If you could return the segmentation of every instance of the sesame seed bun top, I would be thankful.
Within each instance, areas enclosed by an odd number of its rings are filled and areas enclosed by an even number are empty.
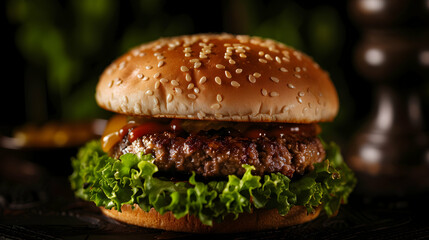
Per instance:
[[[235,121],[305,123],[331,121],[337,114],[339,105],[337,93],[327,73],[320,68],[311,58],[300,52],[273,40],[247,36],[238,36],[227,34],[199,34],[178,37],[164,38],[136,47],[113,62],[101,75],[96,91],[96,100],[101,107],[114,112],[129,115],[210,120]]]

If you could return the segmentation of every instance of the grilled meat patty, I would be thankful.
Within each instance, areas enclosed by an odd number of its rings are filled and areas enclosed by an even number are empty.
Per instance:
[[[161,172],[172,172],[189,173],[193,171],[198,175],[206,177],[223,177],[229,175],[243,176],[245,170],[241,164],[253,165],[256,169],[252,173],[256,175],[261,175],[279,172],[291,178],[296,173],[303,175],[307,170],[312,170],[314,163],[321,162],[325,157],[325,152],[321,143],[317,137],[312,137],[295,134],[274,138],[263,137],[253,138],[244,137],[228,129],[201,131],[196,134],[180,135],[169,131],[145,135],[130,143],[127,136],[113,148],[110,154],[117,159],[123,154],[144,152],[144,154],[152,154],[155,158],[154,164],[158,167]]]

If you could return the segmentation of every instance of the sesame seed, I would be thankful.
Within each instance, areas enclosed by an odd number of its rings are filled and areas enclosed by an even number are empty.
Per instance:
[[[220,77],[216,76],[215,78],[215,82],[220,85],[221,85],[221,81],[222,82]]]
[[[183,93],[182,92],[182,89],[180,88],[176,88],[178,87],[174,88],[175,92],[179,94]]]
[[[156,84],[154,85],[155,89],[158,89],[160,85],[160,82],[158,81],[154,83]]]
[[[279,93],[274,91],[270,93],[271,98],[272,97],[276,97],[279,96]]]
[[[160,55],[156,57],[158,58],[156,59],[161,60],[165,58],[163,55]]]
[[[307,71],[307,68],[305,67],[302,68],[303,71]]]
[[[258,78],[262,75],[260,73],[256,72],[253,74],[254,77]]]
[[[219,94],[217,94],[216,98],[218,102],[221,102],[223,99],[221,95]]]
[[[122,61],[119,65],[119,68],[117,69],[121,70],[125,67],[126,63],[124,60],[123,63]]]
[[[156,56],[160,56],[162,54],[158,52],[156,52],[152,55]]]
[[[201,52],[200,51],[199,57],[202,58],[207,58],[207,56]]]
[[[236,88],[240,87],[240,84],[239,83],[235,81],[231,81],[231,86],[236,87]]]
[[[265,58],[268,60],[273,60],[273,59],[269,54],[265,54]]]
[[[199,59],[195,58],[188,61],[192,63],[199,62]]]
[[[248,78],[249,82],[254,83],[256,82],[256,78],[252,75],[249,75]]]
[[[270,77],[271,80],[277,83],[279,82],[279,79],[275,77]]]
[[[216,64],[216,68],[220,69],[224,69],[226,67],[224,65],[220,64]]]
[[[122,82],[122,80],[118,78],[115,79],[115,84],[118,85],[120,85]]]
[[[257,60],[262,63],[267,63],[267,60],[260,58]]]
[[[148,90],[144,93],[147,95],[152,96],[154,92],[152,90]]]
[[[161,74],[162,73],[158,72],[154,74],[153,77],[155,78],[159,78]]]
[[[147,70],[153,69],[151,68],[153,67],[149,65],[145,67]]]
[[[239,56],[242,58],[247,58],[247,57],[244,53],[240,53]]]
[[[149,77],[145,76],[144,76],[142,80],[145,81],[149,80]]]
[[[139,57],[142,57],[146,55],[146,54],[142,52],[143,53],[138,54]]]
[[[290,59],[286,57],[283,57],[282,59],[283,61],[290,62]]]
[[[236,50],[236,53],[245,53],[246,52],[242,47],[238,47]]]
[[[108,87],[111,88],[114,82],[113,80],[108,83]]]
[[[220,109],[221,105],[218,103],[216,103],[212,105],[211,104],[211,108],[216,110]]]
[[[198,94],[200,91],[200,89],[196,87],[193,89],[194,92]]]
[[[185,66],[181,66],[180,69],[182,72],[186,72],[190,70]]]
[[[191,48],[189,47],[185,47],[183,51],[184,53],[188,53],[192,52]]]
[[[187,94],[188,98],[195,99],[198,97],[194,94],[188,94],[188,96]]]
[[[197,113],[197,116],[201,119],[207,115],[203,112],[201,111]]]
[[[284,72],[288,72],[288,70],[286,68],[282,67],[281,66],[280,71]]]
[[[259,56],[263,56],[264,54],[264,52],[263,51],[259,51],[258,54]]]
[[[225,75],[227,78],[231,78],[232,76],[230,72],[229,71],[225,71]]]
[[[195,62],[194,64],[194,68],[199,68],[201,66],[201,62]]]
[[[281,58],[277,56],[275,58],[278,63],[281,63]]]
[[[159,80],[161,81],[159,82],[164,83],[168,83],[168,79],[164,78],[163,78]]]
[[[206,82],[207,78],[204,76],[200,78],[199,83],[202,84]]]
[[[243,69],[239,68],[238,68],[234,71],[238,74],[242,73]]]
[[[285,50],[283,52],[282,50],[282,54],[286,57],[289,58],[289,52]]]
[[[219,118],[218,119],[223,117],[223,115],[219,113],[216,113],[214,114],[215,118]]]
[[[233,64],[237,63],[232,59],[229,59],[229,63],[233,65]]]
[[[261,93],[263,96],[267,96],[268,93],[266,89],[262,88],[264,89],[261,89]]]
[[[174,86],[178,86],[179,84],[180,83],[176,80],[171,80],[171,84]]]
[[[194,85],[193,83],[189,83],[187,87],[187,89],[191,89],[195,86]]]
[[[301,78],[301,75],[297,74],[295,74],[293,75],[297,78]]]
[[[185,77],[186,81],[190,82],[192,79],[191,75],[188,73],[187,73]]]
[[[301,72],[301,68],[299,67],[295,67],[294,71],[295,70],[297,72]]]
[[[303,102],[301,98],[302,97],[296,97],[298,102],[301,103]]]
[[[137,74],[137,76],[140,80],[141,79],[145,76],[144,75],[140,73],[141,74]]]
[[[167,97],[167,102],[171,102],[173,99],[173,95],[172,94],[168,94]]]
[[[191,54],[189,53],[185,53],[185,57],[191,57]]]
[[[295,87],[293,84],[289,83],[288,82],[287,86],[292,89],[296,88]]]
[[[306,94],[305,93],[301,91],[297,94],[301,97],[302,97]]]
[[[302,54],[296,51],[294,51],[293,54],[298,60],[302,60]]]
[[[304,107],[302,111],[303,115],[307,110],[308,112],[308,108],[306,107]]]

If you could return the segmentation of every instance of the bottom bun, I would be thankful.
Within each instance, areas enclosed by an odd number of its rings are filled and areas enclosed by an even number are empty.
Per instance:
[[[101,211],[107,216],[122,222],[139,226],[150,228],[161,229],[180,232],[207,233],[211,233],[215,232],[220,233],[245,232],[274,229],[300,224],[313,220],[319,215],[321,207],[316,208],[313,213],[307,214],[306,208],[302,206],[295,206],[291,208],[287,215],[281,216],[276,209],[260,209],[256,210],[252,213],[243,213],[239,215],[238,219],[234,220],[232,215],[220,223],[213,222],[213,226],[208,226],[201,223],[198,218],[192,215],[187,215],[177,220],[171,212],[167,212],[162,215],[152,208],[149,212],[143,211],[138,205],[134,205],[134,209],[129,205],[122,205],[122,213],[114,209],[108,210],[101,206]]]

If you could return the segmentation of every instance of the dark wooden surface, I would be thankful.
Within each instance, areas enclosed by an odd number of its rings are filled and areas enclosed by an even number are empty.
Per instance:
[[[351,196],[349,204],[343,206],[336,217],[330,218],[322,214],[318,219],[308,223],[277,230],[251,233],[241,233],[222,235],[196,235],[141,228],[120,223],[103,216],[95,206],[90,203],[75,199],[70,189],[66,174],[70,172],[68,159],[56,152],[57,159],[51,161],[52,168],[44,168],[41,162],[30,161],[24,156],[34,155],[33,151],[25,152],[13,150],[0,150],[0,157],[0,233],[1,239],[135,239],[307,239],[429,239],[429,232],[428,207],[429,195],[424,193],[399,197],[395,196],[372,197],[365,194],[362,189]],[[49,150],[38,152],[36,155],[48,154]]]

